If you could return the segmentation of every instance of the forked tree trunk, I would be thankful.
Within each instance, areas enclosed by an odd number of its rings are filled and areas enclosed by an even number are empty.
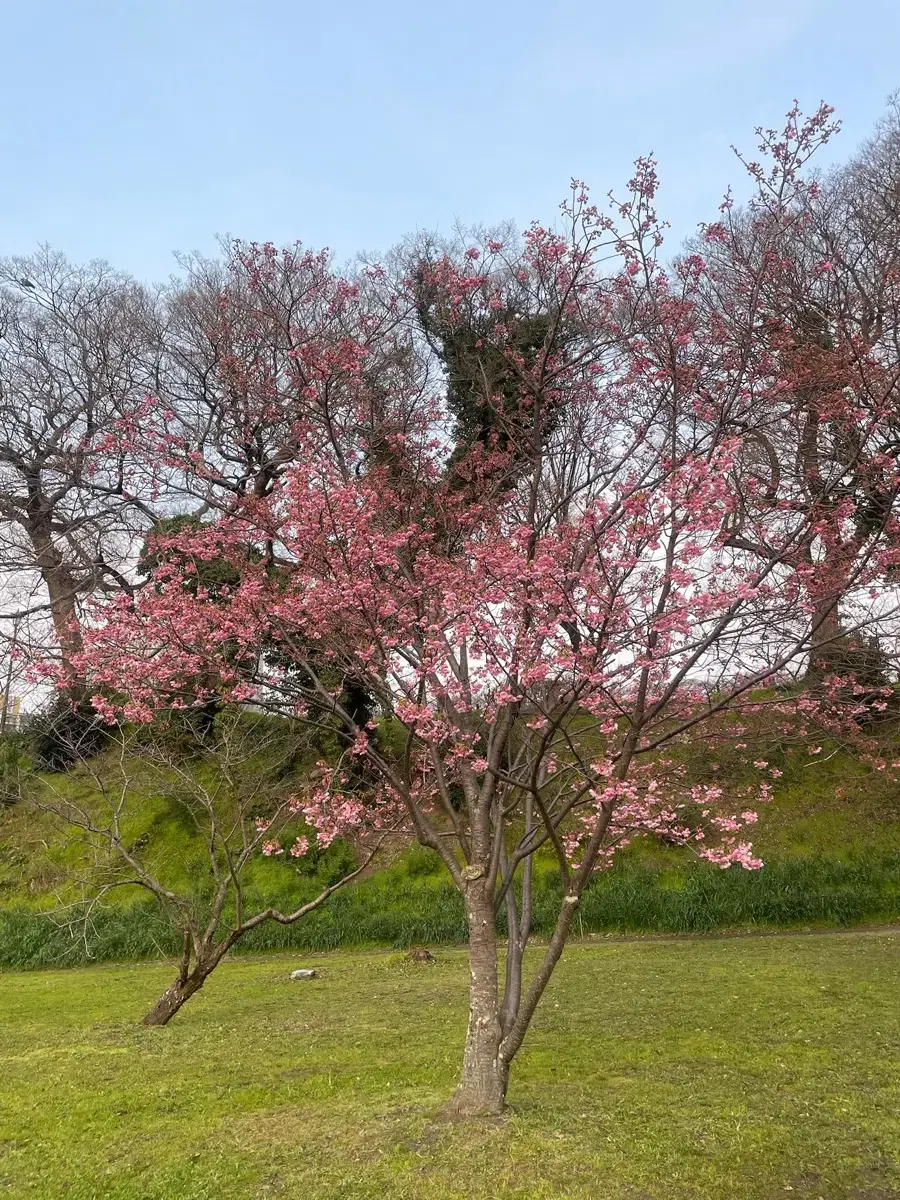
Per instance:
[[[500,1115],[504,1111],[511,1064],[523,1042],[532,1017],[563,952],[580,902],[608,828],[613,810],[612,802],[606,802],[585,850],[580,865],[569,882],[552,935],[525,996],[521,998],[521,961],[531,916],[530,878],[524,894],[526,918],[517,930],[512,920],[508,954],[516,954],[516,969],[507,975],[507,986],[514,989],[501,1010],[498,994],[498,954],[493,897],[480,867],[468,866],[462,873],[466,883],[465,899],[469,934],[470,975],[470,1012],[461,1079],[444,1112],[450,1116]],[[621,763],[624,778],[639,733],[636,723]],[[516,907],[510,904],[511,917]]]
[[[469,931],[470,983],[470,1010],[462,1073],[458,1086],[445,1111],[451,1116],[499,1115],[504,1110],[510,1069],[500,1053],[502,1034],[498,990],[498,950],[492,897],[483,876],[469,882],[465,899]]]
[[[142,1023],[147,1026],[164,1026],[203,985],[215,965],[203,963],[197,966],[185,976],[180,976],[163,994],[143,1019]]]
[[[287,915],[272,908],[266,909],[231,928],[217,944],[215,939],[229,882],[225,881],[214,906],[214,915],[205,933],[201,936],[189,928],[183,932],[184,941],[178,976],[143,1019],[142,1024],[149,1026],[165,1026],[188,1000],[200,990],[209,976],[241,937],[267,920],[274,920],[286,925],[291,925],[308,913],[320,907],[330,895],[355,879],[367,868],[387,835],[383,834],[357,868],[323,890],[318,896],[302,905],[295,911]],[[194,956],[194,967],[189,966]]]

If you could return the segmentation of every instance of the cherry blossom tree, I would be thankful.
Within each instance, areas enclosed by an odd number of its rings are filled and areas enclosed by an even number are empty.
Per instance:
[[[559,959],[591,876],[637,835],[659,836],[722,868],[758,869],[747,832],[771,790],[771,771],[757,760],[753,784],[730,792],[688,778],[689,757],[733,734],[729,723],[763,711],[786,721],[813,701],[787,691],[818,636],[823,599],[836,603],[833,575],[815,585],[803,554],[833,530],[843,538],[839,590],[870,620],[865,598],[895,560],[893,529],[877,521],[860,537],[844,537],[853,514],[841,500],[842,475],[828,472],[800,505],[744,468],[756,434],[733,415],[748,395],[775,397],[798,385],[792,356],[773,357],[751,306],[734,306],[715,321],[705,301],[717,279],[699,254],[670,272],[661,264],[654,163],[640,159],[628,193],[607,216],[576,183],[556,229],[532,226],[517,249],[490,239],[460,258],[436,257],[409,287],[425,287],[445,334],[457,322],[480,335],[465,351],[492,369],[466,372],[483,414],[482,435],[460,443],[447,389],[411,354],[371,353],[358,334],[327,343],[342,381],[342,405],[295,416],[291,465],[264,489],[244,490],[199,533],[186,530],[145,591],[99,608],[80,660],[92,679],[99,713],[148,721],[161,705],[250,702],[303,721],[329,714],[347,732],[343,755],[300,790],[296,803],[308,823],[327,839],[351,808],[402,812],[416,838],[439,855],[465,902],[470,950],[469,1022],[460,1081],[449,1109],[461,1115],[503,1110],[511,1065]],[[534,855],[553,854],[563,882],[554,932],[527,972]],[[214,604],[177,563],[239,563],[235,585],[219,588]],[[359,722],[341,698],[346,677],[357,679],[378,704],[373,717]],[[496,926],[504,910],[509,934],[504,958]]]

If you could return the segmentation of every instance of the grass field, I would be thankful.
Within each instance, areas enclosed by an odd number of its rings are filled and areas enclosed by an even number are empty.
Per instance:
[[[148,1030],[135,1023],[173,974],[168,963],[0,974],[0,1196],[76,1200],[217,1200],[371,1198],[570,1198],[574,1200],[894,1200],[900,1196],[900,933],[884,933],[577,945],[567,952],[514,1071],[510,1116],[499,1122],[450,1125],[433,1119],[454,1083],[464,1030],[466,962],[461,950],[441,951],[434,966],[413,966],[390,954],[341,952],[313,960],[323,976],[311,983],[288,983],[288,970],[312,960],[280,956],[229,961],[168,1029]]]

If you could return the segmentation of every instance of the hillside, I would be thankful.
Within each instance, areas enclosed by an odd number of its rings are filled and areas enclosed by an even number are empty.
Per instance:
[[[579,913],[577,935],[842,926],[900,920],[900,796],[891,781],[844,753],[816,759],[785,755],[773,802],[761,809],[753,845],[766,864],[761,871],[723,870],[698,862],[685,850],[639,839],[619,855],[613,867],[597,875]],[[136,887],[114,892],[87,925],[66,925],[90,887],[83,844],[70,830],[14,804],[0,811],[0,966],[26,967],[174,954],[178,946],[154,904]],[[464,941],[465,929],[460,901],[435,854],[411,845],[366,878],[334,896],[325,907],[292,927],[264,925],[239,943],[236,953],[288,948],[318,950],[339,947],[433,945]],[[248,894],[256,901],[292,907],[337,877],[350,859],[350,850],[339,843],[298,865],[291,860],[258,857],[247,871]],[[175,886],[188,887],[204,851],[182,810],[160,798],[142,810],[140,824],[130,831]],[[548,933],[560,879],[551,858],[538,862],[534,925],[537,935]],[[86,796],[92,784],[82,771],[46,777],[47,786]],[[720,783],[728,790],[727,762]]]

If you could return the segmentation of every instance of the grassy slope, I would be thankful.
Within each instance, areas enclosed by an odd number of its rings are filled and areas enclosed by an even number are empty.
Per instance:
[[[0,975],[0,1195],[75,1200],[282,1200],[557,1198],[568,1200],[774,1200],[891,1200],[900,1195],[900,1013],[895,985],[900,936],[888,933],[572,947],[566,954],[515,1069],[508,1120],[456,1127],[431,1120],[452,1088],[464,1033],[466,966],[461,951],[445,951],[434,966],[399,965],[389,954],[337,954],[318,961],[322,979],[298,986],[286,980],[297,959],[234,960],[164,1031],[139,1028],[134,1022],[168,979],[170,968],[159,965]]]
[[[819,926],[900,920],[900,797],[891,783],[846,756],[822,760],[797,756],[779,760],[784,771],[773,803],[762,812],[754,841],[767,864],[761,872],[723,871],[694,863],[686,853],[641,840],[626,851],[612,871],[599,875],[579,914],[578,934],[611,930],[687,932],[731,928]],[[461,941],[466,933],[459,899],[435,857],[414,847],[399,863],[333,898],[325,908],[295,927],[266,926],[239,945],[239,950],[287,949],[322,950],[339,946],[445,944]],[[35,966],[88,960],[83,946],[34,912],[52,905],[56,895],[76,895],[70,876],[79,870],[82,854],[76,840],[14,808],[0,815],[0,965]],[[122,903],[97,919],[91,938],[90,954],[103,961],[175,953],[177,943],[152,907],[120,894]],[[146,837],[169,882],[178,889],[191,877],[197,846],[183,820],[162,803],[144,812],[132,835]],[[310,879],[299,879],[290,861],[258,858],[247,879],[258,900],[289,907],[327,880],[334,865],[327,856]],[[549,932],[557,897],[557,878],[551,861],[544,860],[540,869],[534,928],[538,934]],[[57,776],[55,785],[79,792],[89,787],[83,777]]]

